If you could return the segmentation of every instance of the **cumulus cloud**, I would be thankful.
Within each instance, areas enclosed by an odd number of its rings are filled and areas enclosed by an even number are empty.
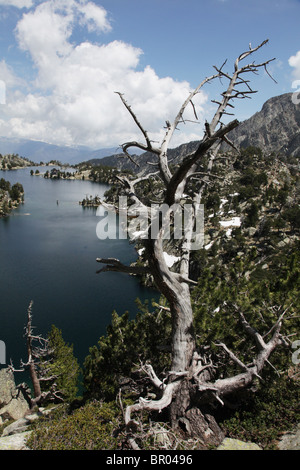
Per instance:
[[[23,80],[16,75],[11,67],[7,64],[5,60],[1,60],[0,63],[0,75],[1,79],[5,82],[6,86],[10,88],[18,86],[24,86],[25,84],[24,80]]]
[[[1,5],[6,6],[13,6],[21,9],[24,8],[31,8],[33,5],[33,1],[31,0],[0,0],[0,7]]]
[[[300,51],[298,51],[295,55],[290,57],[289,60],[289,65],[294,68],[293,72],[294,78],[299,79],[300,79]]]
[[[139,67],[142,50],[119,40],[115,40],[108,43],[74,42],[74,28],[85,27],[90,32],[105,33],[112,30],[106,12],[101,6],[85,0],[48,0],[41,3],[35,8],[23,15],[16,28],[16,35],[20,48],[30,55],[36,70],[36,79],[30,94],[17,90],[11,93],[6,109],[6,121],[0,122],[0,134],[11,136],[20,136],[59,144],[76,145],[87,145],[95,148],[116,146],[128,140],[140,140],[140,133],[115,91],[123,92],[126,99],[154,140],[161,140],[166,119],[171,120],[176,114],[190,91],[188,82],[178,82],[169,77],[160,78],[152,67],[147,65],[142,71]],[[196,127],[197,134],[192,129],[189,134],[178,133],[173,145],[198,138],[199,126]],[[201,107],[205,101],[205,95],[199,94],[197,98],[201,113]],[[192,110],[189,117],[193,119]]]
[[[99,29],[106,32],[111,30],[111,26],[107,19],[107,13],[103,7],[98,6],[91,2],[86,3],[88,4],[82,5],[81,9],[82,17],[83,15],[82,23],[87,25],[89,31],[95,31]]]

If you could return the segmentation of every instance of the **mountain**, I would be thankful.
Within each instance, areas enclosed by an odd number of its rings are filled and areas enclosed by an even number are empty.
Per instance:
[[[265,102],[261,110],[248,119],[240,123],[238,127],[231,132],[228,136],[235,145],[241,148],[245,148],[249,146],[253,146],[261,148],[266,153],[274,153],[282,155],[295,157],[300,156],[300,105],[295,105],[292,101],[292,93],[288,93],[271,98]],[[127,158],[120,158],[120,155],[113,155],[103,158],[101,162],[93,160],[91,164],[96,165],[101,163],[101,165],[114,166],[121,170],[128,169],[141,174],[154,171],[153,166],[147,165],[147,162],[155,162],[155,157],[151,153],[145,152],[138,157],[134,156],[140,167],[135,165]],[[197,147],[200,141],[193,141],[168,150],[169,160],[174,164],[179,163],[186,154],[193,152]],[[222,146],[222,150],[230,150],[229,146],[226,144]]]
[[[292,101],[292,93],[288,93],[282,95],[276,96],[265,102],[261,110],[248,119],[240,123],[240,125],[230,133],[230,139],[237,145],[244,148],[251,145],[261,148],[265,152],[270,153],[275,152],[283,155],[300,156],[300,105],[295,105]]]
[[[117,148],[111,148],[94,150],[84,146],[75,147],[61,146],[45,143],[45,142],[22,139],[13,139],[2,137],[0,137],[0,152],[2,155],[9,154],[18,154],[23,157],[27,158],[36,163],[42,162],[47,162],[51,160],[57,160],[63,163],[76,164],[86,160],[95,158],[99,159],[117,152]]]
[[[149,152],[145,152],[139,155],[132,155],[133,160],[139,165],[135,164],[124,155],[126,154],[115,154],[102,158],[101,161],[98,159],[89,160],[84,163],[90,164],[93,166],[102,165],[115,167],[120,170],[130,170],[136,173],[142,174],[152,172],[156,169],[152,165],[148,165],[148,162],[155,163],[156,156]],[[182,157],[194,151],[197,147],[199,143],[198,141],[193,141],[188,143],[185,143],[173,149],[169,149],[168,152],[169,160],[172,161],[172,164],[178,164],[182,159]]]

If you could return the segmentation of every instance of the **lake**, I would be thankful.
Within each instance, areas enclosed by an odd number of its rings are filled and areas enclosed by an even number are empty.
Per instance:
[[[89,352],[89,348],[97,343],[100,337],[106,333],[106,328],[111,320],[111,314],[115,309],[119,315],[128,310],[132,319],[137,311],[135,299],[157,299],[157,293],[153,290],[142,287],[136,278],[125,274],[112,272],[96,274],[100,266],[96,261],[97,257],[116,257],[125,264],[133,262],[137,257],[134,245],[127,240],[98,240],[96,233],[96,226],[100,219],[96,214],[96,208],[83,208],[78,202],[88,195],[102,197],[109,186],[88,181],[68,180],[52,180],[30,175],[30,168],[20,170],[8,171],[0,171],[0,178],[4,178],[12,183],[19,182],[23,185],[25,193],[25,202],[8,217],[0,220],[0,339],[6,344],[6,360],[8,364],[11,358],[15,367],[19,367],[20,359],[27,360],[24,333],[28,304],[33,300],[33,322],[36,334],[47,335],[53,324],[62,330],[62,336],[67,343],[74,345],[74,353],[81,365]],[[46,168],[39,168],[44,172]]]

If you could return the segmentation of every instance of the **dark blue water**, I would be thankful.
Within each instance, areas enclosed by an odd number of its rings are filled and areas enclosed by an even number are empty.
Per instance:
[[[23,336],[29,302],[33,299],[33,323],[36,327],[35,333],[45,335],[50,331],[52,323],[61,330],[64,340],[74,346],[74,353],[81,365],[89,352],[89,348],[97,343],[101,335],[105,334],[113,309],[120,314],[129,311],[132,319],[137,311],[135,298],[143,300],[158,297],[154,291],[142,287],[134,277],[119,273],[95,273],[101,266],[95,261],[97,257],[115,257],[128,264],[137,258],[134,246],[126,240],[99,240],[96,235],[96,226],[100,219],[94,209],[83,208],[78,202],[88,195],[102,196],[108,187],[104,185],[85,181],[46,180],[38,176],[30,176],[30,168],[7,172],[0,171],[0,175],[13,184],[20,181],[25,191],[25,202],[7,218],[0,220],[0,339],[6,343],[6,358],[8,363],[12,359],[15,367],[19,367],[19,359],[26,359],[25,340]]]

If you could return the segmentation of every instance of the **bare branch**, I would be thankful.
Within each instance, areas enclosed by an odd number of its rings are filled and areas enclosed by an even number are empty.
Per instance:
[[[140,177],[133,179],[135,180],[130,180],[130,184],[133,186],[134,186],[139,183],[143,181],[148,180],[151,178],[153,178],[159,176],[159,171],[153,173],[149,173],[145,176]]]
[[[224,177],[219,176],[215,174],[207,172],[196,171],[187,175],[187,180],[196,176],[207,176],[222,180],[223,182],[224,178]]]
[[[198,120],[198,116],[197,115],[195,106],[192,100],[190,102],[192,106],[194,114],[196,120]]]
[[[165,386],[162,398],[158,400],[147,400],[140,397],[139,402],[133,405],[127,406],[125,413],[125,423],[127,428],[136,427],[140,424],[131,420],[131,414],[143,410],[156,411],[160,412],[170,404],[173,398],[173,396],[180,384],[180,382],[173,382]],[[133,438],[130,438],[129,441],[133,449],[139,450],[139,447]]]
[[[142,365],[141,370],[145,372],[155,387],[159,389],[165,389],[166,385],[158,378],[151,364],[144,364],[146,365]]]
[[[224,350],[234,362],[238,365],[243,369],[247,371],[248,371],[248,367],[239,359],[237,358],[233,352],[229,350],[227,346],[223,343],[215,343],[216,346],[221,347],[224,349]]]
[[[249,50],[240,54],[240,55],[236,61],[235,66],[236,70],[238,67],[239,62],[243,60],[251,54],[252,54],[261,48],[269,42],[269,39],[267,39],[257,46],[258,47],[252,48],[251,43],[249,45]]]
[[[148,146],[145,146],[136,142],[131,142],[122,146],[123,150],[126,149],[126,152],[129,147],[135,146],[141,148],[141,149],[150,151],[154,153],[159,153],[158,149],[154,149],[153,147],[150,139],[147,132],[139,121],[136,115],[132,110],[130,105],[128,105],[128,104],[124,98],[122,93],[118,92],[114,92],[120,96],[122,102],[131,115],[139,129],[140,129],[146,141],[147,145]]]
[[[222,140],[230,146],[236,151],[238,152],[239,151],[237,147],[234,145],[232,141],[227,138],[227,136],[224,136]]]
[[[122,144],[122,149],[124,153],[129,159],[129,160],[137,166],[140,167],[140,166],[133,158],[129,153],[127,150],[129,147],[134,146],[142,148],[136,143],[128,143],[123,145]],[[124,157],[122,155],[118,157],[120,158]]]
[[[218,73],[206,78],[196,87],[194,91],[192,91],[181,107],[176,117],[175,118],[173,123],[169,126],[162,144],[161,149],[161,154],[164,154],[169,145],[170,141],[177,126],[181,120],[185,111],[185,110],[189,103],[192,103],[193,108],[194,106],[192,102],[193,98],[198,94],[201,89],[205,84],[210,82],[221,75],[218,71]],[[196,118],[197,120],[197,115]]]
[[[203,139],[200,143],[197,150],[192,154],[186,158],[178,169],[174,174],[167,188],[165,202],[171,206],[175,203],[175,196],[177,189],[179,185],[185,178],[189,171],[198,160],[205,155],[208,150],[220,139],[221,139],[229,132],[233,129],[238,126],[239,122],[235,120],[224,126],[214,133],[211,137]]]
[[[264,350],[266,348],[266,344],[263,339],[261,335],[252,327],[250,325],[246,319],[245,318],[242,312],[239,312],[240,317],[242,325],[247,333],[254,338],[260,350]]]
[[[272,76],[267,69],[267,64],[268,63],[264,64],[264,68],[267,74],[276,84],[278,83]],[[275,60],[274,58],[273,60]]]
[[[117,259],[113,258],[98,258],[95,260],[99,263],[106,264],[106,266],[95,272],[98,274],[102,272],[114,271],[115,272],[121,272],[129,274],[140,275],[148,273],[150,273],[149,269],[143,266],[127,266],[122,263]]]

